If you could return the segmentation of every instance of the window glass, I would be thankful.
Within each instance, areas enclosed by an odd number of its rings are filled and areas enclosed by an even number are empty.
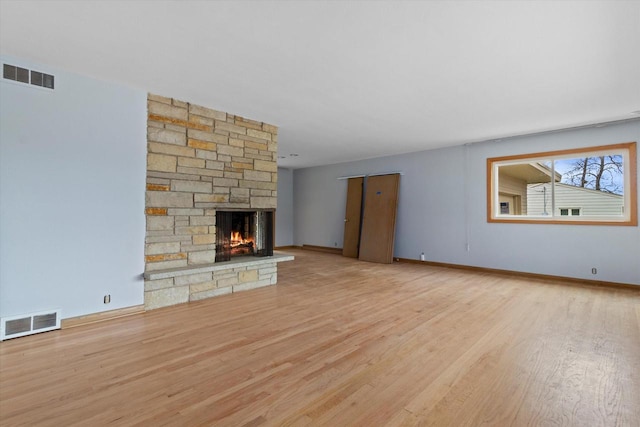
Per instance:
[[[501,221],[580,222],[637,224],[637,198],[635,188],[635,178],[636,156],[635,143],[606,146],[488,159],[489,186],[488,191],[488,211],[489,221]]]

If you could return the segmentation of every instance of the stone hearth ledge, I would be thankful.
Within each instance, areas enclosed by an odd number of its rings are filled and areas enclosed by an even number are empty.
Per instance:
[[[251,267],[260,265],[294,260],[294,256],[289,254],[276,252],[274,250],[274,255],[265,257],[244,257],[229,261],[210,264],[204,264],[177,268],[144,272],[144,278],[148,280],[153,280],[170,278],[206,272],[211,272],[230,269],[240,267]]]

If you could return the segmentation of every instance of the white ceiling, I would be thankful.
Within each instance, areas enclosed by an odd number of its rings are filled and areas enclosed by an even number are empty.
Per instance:
[[[632,112],[640,110],[640,1],[332,1],[54,1],[0,1],[0,51],[94,77],[120,83],[278,125],[280,166],[296,168],[409,152],[517,135],[638,117]]]

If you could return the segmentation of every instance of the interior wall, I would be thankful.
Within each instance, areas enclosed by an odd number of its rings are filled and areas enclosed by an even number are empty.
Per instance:
[[[284,168],[278,168],[278,180],[277,191],[278,197],[277,202],[275,236],[275,244],[280,247],[293,245],[293,223],[294,219],[293,210],[293,170]]]
[[[400,190],[394,257],[419,259],[422,252],[431,261],[640,285],[640,263],[636,262],[640,249],[640,227],[518,224],[486,223],[486,158],[492,157],[602,145],[640,140],[640,120],[627,123],[506,139],[498,142],[484,142],[462,146],[298,170],[294,170],[294,239],[296,246],[305,244],[341,248],[347,183],[339,177],[401,171]],[[597,268],[597,276],[590,273],[593,267]]]
[[[0,316],[8,316],[60,307],[64,318],[143,304],[144,238],[145,232],[144,201],[146,160],[146,93],[116,84],[99,81],[17,58],[1,56],[3,62],[55,75],[55,91],[1,79],[0,88]],[[111,304],[103,304],[103,296],[111,294]]]

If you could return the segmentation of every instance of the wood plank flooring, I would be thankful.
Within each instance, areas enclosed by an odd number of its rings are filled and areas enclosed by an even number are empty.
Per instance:
[[[306,426],[640,426],[640,291],[583,286],[411,264],[376,265],[329,254],[295,250],[296,261],[279,264],[279,285],[154,311],[110,321],[6,341],[0,344],[0,426],[61,426]]]

